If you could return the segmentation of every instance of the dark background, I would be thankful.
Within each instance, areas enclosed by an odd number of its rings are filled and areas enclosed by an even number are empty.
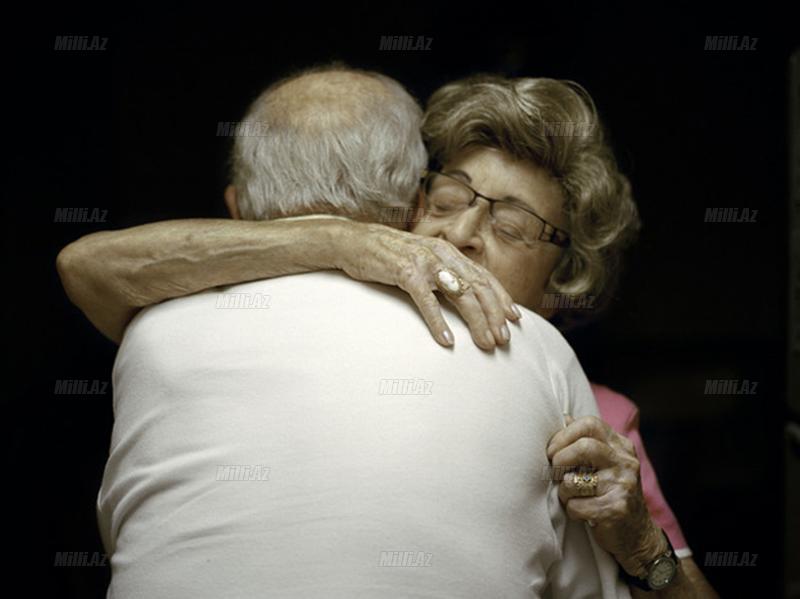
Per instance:
[[[102,551],[93,510],[107,453],[112,422],[111,396],[54,396],[55,379],[109,379],[115,350],[66,299],[53,266],[60,248],[87,233],[171,218],[226,216],[222,200],[230,138],[215,137],[218,121],[239,121],[249,101],[270,81],[297,68],[336,58],[398,78],[422,101],[441,84],[476,71],[573,79],[589,89],[610,131],[621,168],[631,179],[644,225],[639,243],[632,249],[618,298],[603,320],[570,335],[589,377],[629,395],[641,408],[641,430],[664,490],[701,568],[707,550],[758,553],[756,567],[703,568],[722,596],[780,596],[784,531],[782,425],[786,389],[788,57],[799,41],[788,14],[754,4],[736,11],[672,4],[669,10],[529,4],[525,10],[497,5],[417,8],[404,3],[390,10],[364,2],[352,8],[299,6],[296,15],[223,6],[204,18],[184,12],[57,17],[44,8],[35,19],[10,21],[12,47],[7,50],[7,98],[18,105],[7,113],[8,179],[3,218],[7,307],[4,313],[11,390],[4,400],[10,450],[6,451],[15,576],[32,597],[103,597],[108,569],[53,567],[55,551]],[[423,35],[433,38],[430,52],[379,52],[381,35]],[[56,35],[108,36],[106,52],[54,52]],[[743,379],[759,382],[754,396],[705,396],[705,379]],[[706,207],[745,207],[759,210],[756,224],[704,223]],[[107,223],[54,224],[55,207],[107,208]],[[706,35],[757,36],[756,51],[704,52]]]

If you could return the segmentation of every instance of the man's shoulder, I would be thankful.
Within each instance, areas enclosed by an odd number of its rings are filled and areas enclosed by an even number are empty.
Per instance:
[[[352,294],[368,293],[372,290],[389,287],[372,283],[354,280],[341,271],[334,270],[319,271],[286,275],[268,279],[262,279],[214,288],[216,292],[230,293],[243,292],[251,292],[275,290],[295,290],[318,294],[330,293],[334,290]]]
[[[367,319],[370,315],[381,314],[383,318],[388,314],[401,318],[415,318],[416,308],[408,294],[396,287],[369,282],[354,280],[341,271],[328,270],[290,275],[263,280],[254,281],[216,289],[218,293],[233,295],[242,294],[247,297],[259,294],[269,298],[270,304],[276,311],[302,313],[311,313],[329,318],[338,314],[350,318],[356,318],[360,315]]]
[[[418,320],[417,311],[407,294],[394,287],[353,280],[340,271],[320,271],[252,281],[217,287],[150,306],[140,311],[128,326],[125,337],[136,331],[141,335],[163,330],[175,331],[196,328],[200,331],[219,330],[222,335],[243,335],[245,327],[266,326],[276,333],[295,333],[318,337],[329,331],[348,327],[355,330],[369,329],[370,322],[391,322],[399,326]]]
[[[550,360],[559,364],[564,364],[576,359],[575,352],[558,328],[551,323],[545,318],[533,311],[523,307],[519,306],[523,315],[519,325],[528,331],[533,340],[541,344]]]
[[[331,337],[342,343],[390,343],[405,346],[413,343],[420,355],[436,352],[452,353],[433,341],[418,309],[408,294],[396,287],[354,280],[339,271],[319,271],[253,281],[220,287],[160,303],[142,310],[129,325],[126,335],[137,329],[140,336],[148,333],[163,337],[166,333],[197,336],[203,331],[220,330],[220,335],[234,334],[240,337],[252,327],[267,327],[276,334],[293,334],[321,340]],[[565,369],[574,358],[574,352],[557,328],[533,311],[520,307],[524,317],[512,327],[511,352],[506,352],[503,359],[518,361],[535,361],[547,369]],[[446,300],[442,299],[443,313],[457,340],[454,358],[459,359],[474,353],[484,362],[493,358],[473,345],[470,333],[461,315]]]
[[[355,281],[339,271],[319,271],[306,273],[294,274],[215,287],[188,295],[172,299],[144,308],[139,314],[154,314],[185,310],[197,306],[204,306],[210,302],[219,308],[254,307],[268,308],[274,299],[284,308],[297,304],[297,299],[314,298],[318,310],[330,305],[338,296],[349,295],[351,300],[359,297],[370,298],[387,294],[397,297],[405,297],[399,290],[392,294],[393,288],[365,282]]]

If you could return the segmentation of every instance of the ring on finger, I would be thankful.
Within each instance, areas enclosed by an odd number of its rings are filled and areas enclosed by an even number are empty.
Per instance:
[[[589,470],[578,470],[572,474],[572,482],[577,491],[577,495],[583,497],[595,496],[597,493],[598,482],[599,478],[597,473]]]
[[[435,278],[438,289],[447,295],[454,297],[459,297],[470,288],[470,285],[450,269],[443,268],[436,272]]]

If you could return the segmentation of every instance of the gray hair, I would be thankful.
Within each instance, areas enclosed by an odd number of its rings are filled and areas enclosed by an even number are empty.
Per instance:
[[[252,103],[237,130],[232,153],[232,178],[237,194],[237,203],[242,219],[261,220],[315,213],[332,213],[370,221],[385,221],[385,215],[398,209],[410,211],[427,156],[420,133],[422,112],[416,100],[396,81],[378,73],[354,69],[339,64],[305,71],[273,84]],[[280,91],[283,86],[309,74],[326,73],[360,74],[369,85],[337,90],[326,98],[314,98],[312,93],[295,96]]]

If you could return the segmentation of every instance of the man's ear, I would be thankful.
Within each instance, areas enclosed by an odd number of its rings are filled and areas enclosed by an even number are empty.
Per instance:
[[[236,190],[233,185],[229,185],[225,188],[224,195],[224,199],[230,215],[232,219],[240,220],[240,216],[236,199]]]

